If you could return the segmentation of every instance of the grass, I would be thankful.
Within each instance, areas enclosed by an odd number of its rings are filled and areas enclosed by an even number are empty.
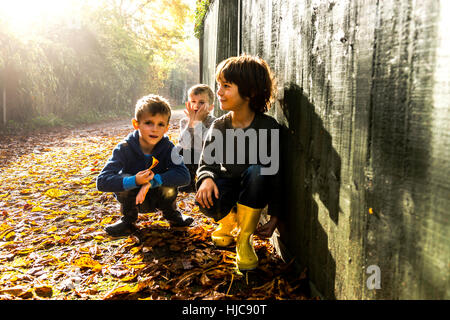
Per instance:
[[[76,115],[68,115],[63,117],[53,114],[42,116],[41,115],[28,120],[21,121],[9,120],[5,126],[0,125],[0,134],[8,134],[30,132],[38,131],[44,129],[69,128],[74,128],[82,125],[98,123],[105,121],[111,121],[125,119],[131,119],[132,115],[127,112],[101,113],[95,111]]]

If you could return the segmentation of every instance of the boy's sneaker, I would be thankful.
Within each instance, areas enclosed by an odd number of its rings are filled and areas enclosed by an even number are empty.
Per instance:
[[[105,230],[107,234],[113,237],[121,237],[130,235],[137,231],[139,229],[133,223],[125,222],[121,220],[117,222],[106,227]]]
[[[194,220],[193,218],[183,214],[176,210],[175,211],[165,212],[163,212],[163,217],[167,220],[168,220],[171,226],[178,227],[190,226],[193,222]]]

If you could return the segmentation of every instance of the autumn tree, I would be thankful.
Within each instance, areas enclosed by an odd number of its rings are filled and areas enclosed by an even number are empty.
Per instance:
[[[43,16],[37,17],[28,25],[28,29],[19,33],[12,27],[14,22],[6,13],[7,4],[0,6],[0,87],[3,125],[9,120],[13,120],[13,124],[19,121],[29,121],[39,124],[56,124],[62,121],[81,122],[90,121],[106,116],[131,114],[135,102],[138,97],[149,92],[159,93],[164,85],[172,70],[185,67],[178,65],[183,62],[176,60],[177,45],[186,38],[184,25],[190,17],[189,7],[181,0],[172,1],[162,0],[107,0],[96,2],[84,0],[71,3],[70,15],[49,19]]]

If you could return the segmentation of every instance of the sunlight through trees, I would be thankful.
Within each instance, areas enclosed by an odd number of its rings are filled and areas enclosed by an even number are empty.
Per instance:
[[[189,7],[187,0],[112,0],[96,1],[84,0],[78,1],[68,0],[64,1],[44,0],[38,1],[18,0],[0,4],[0,58],[1,126],[10,128],[19,127],[22,121],[35,126],[52,125],[67,122],[74,123],[92,121],[111,116],[130,115],[137,98],[148,93],[163,93],[174,103],[181,103],[182,90],[169,90],[173,83],[195,81],[198,77],[193,66],[197,65],[198,51],[194,48],[198,43],[188,39],[193,33],[193,8]]]

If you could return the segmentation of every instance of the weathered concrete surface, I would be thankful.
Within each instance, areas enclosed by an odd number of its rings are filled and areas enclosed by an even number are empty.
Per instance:
[[[295,256],[300,268],[307,267],[311,281],[325,298],[350,299],[449,299],[450,242],[449,238],[450,152],[449,126],[450,122],[450,23],[444,12],[450,12],[450,3],[445,0],[367,0],[363,1],[341,0],[240,0],[234,14],[226,1],[216,0],[206,22],[205,36],[215,27],[216,42],[203,53],[206,82],[214,85],[214,66],[228,54],[233,56],[232,46],[217,46],[218,41],[235,45],[238,51],[259,55],[268,61],[278,79],[278,100],[271,112],[284,127],[282,145],[284,187],[287,191],[284,222],[280,227],[281,238],[289,253]],[[379,290],[366,284],[376,284],[372,265],[379,267],[381,284]],[[225,26],[223,20],[239,18],[237,27]]]

